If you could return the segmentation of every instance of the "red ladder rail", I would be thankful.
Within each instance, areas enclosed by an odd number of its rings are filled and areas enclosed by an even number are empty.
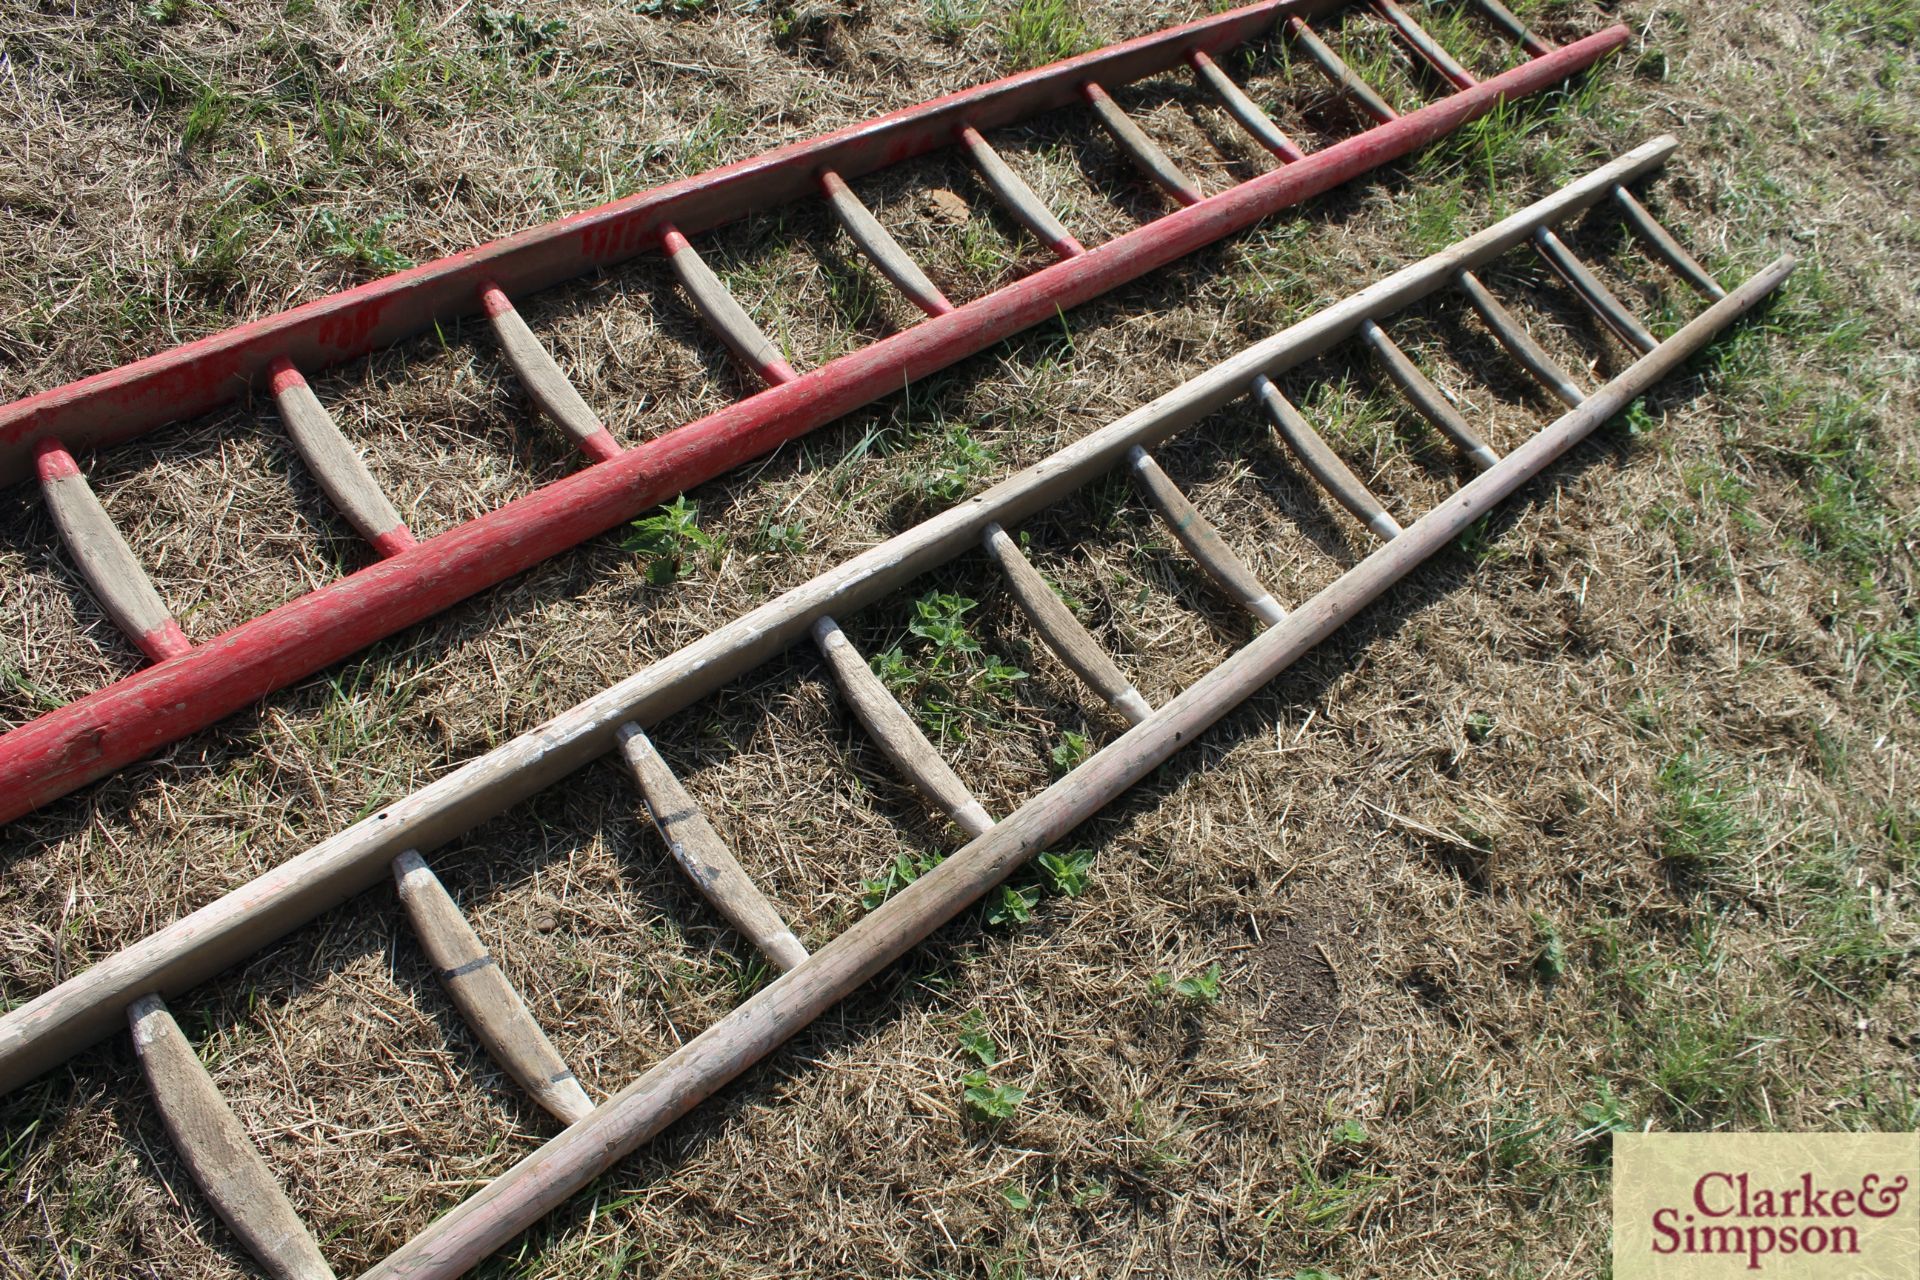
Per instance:
[[[1169,214],[894,335],[757,393],[402,551],[0,736],[0,822],[10,821],[530,567],[733,467],[1061,312],[1435,140],[1506,101],[1557,84],[1623,44],[1630,33],[1618,25]],[[776,152],[405,273],[0,410],[0,479],[11,449],[48,434],[98,444],[213,406],[279,357],[312,369],[403,337],[440,315],[477,307],[489,288],[505,297],[663,243],[670,229],[699,229],[724,220],[715,190],[737,199],[818,193],[818,169],[860,173],[911,155],[1024,109],[1079,101],[1096,71],[1108,84],[1174,66],[1297,12],[1327,7],[1305,0],[1272,1],[1062,63]]]

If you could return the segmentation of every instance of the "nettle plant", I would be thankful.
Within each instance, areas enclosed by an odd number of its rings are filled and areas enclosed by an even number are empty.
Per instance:
[[[667,585],[684,576],[690,560],[702,556],[713,569],[724,560],[728,544],[725,534],[709,534],[697,526],[698,504],[689,501],[683,493],[654,515],[631,522],[623,545],[625,550],[647,557],[646,578],[653,585]]]
[[[903,703],[916,708],[926,730],[944,739],[964,739],[968,721],[997,722],[999,704],[1008,699],[1028,674],[986,650],[965,626],[964,616],[978,606],[973,598],[936,590],[917,599],[906,639],[870,659],[874,672]]]

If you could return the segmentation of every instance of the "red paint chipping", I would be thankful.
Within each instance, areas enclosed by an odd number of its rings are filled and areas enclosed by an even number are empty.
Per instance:
[[[483,312],[490,318],[495,318],[515,310],[512,302],[496,283],[489,280],[482,285],[480,291],[480,301]]]
[[[77,477],[81,474],[75,459],[57,439],[45,438],[37,442],[35,449],[36,468],[40,480],[45,483],[64,478]]]
[[[306,379],[286,356],[277,356],[269,366],[270,388],[273,394],[277,397],[306,386]]]
[[[176,621],[170,619],[164,624],[136,638],[136,645],[156,664],[184,655],[194,647]]]
[[[371,542],[376,551],[383,557],[392,557],[419,545],[418,541],[406,526],[402,524],[372,538]]]
[[[619,456],[623,451],[622,445],[603,427],[579,442],[580,449],[596,462],[609,461]]]

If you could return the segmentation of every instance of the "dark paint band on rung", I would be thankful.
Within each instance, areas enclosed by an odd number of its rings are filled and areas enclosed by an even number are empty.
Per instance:
[[[453,981],[475,972],[495,965],[496,961],[489,953],[452,968],[440,970],[438,976],[443,981]]]

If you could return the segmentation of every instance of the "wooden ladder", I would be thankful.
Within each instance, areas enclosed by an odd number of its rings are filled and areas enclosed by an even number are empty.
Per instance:
[[[34,470],[75,569],[107,614],[154,664],[0,735],[0,823],[11,820],[150,753],[786,441],[1125,282],[1424,145],[1511,99],[1555,85],[1624,42],[1625,28],[1611,28],[1307,155],[1217,63],[1215,56],[1280,24],[1362,102],[1375,100],[1308,24],[1307,16],[1340,7],[1329,0],[1268,0],[907,109],[611,204],[255,322],[0,409],[0,484]],[[75,454],[195,416],[245,395],[251,385],[265,387],[308,474],[381,560],[200,644],[189,638],[91,489]],[[317,371],[475,312],[484,313],[504,360],[532,402],[584,454],[584,469],[448,531],[418,540],[306,379]],[[658,252],[694,312],[764,389],[720,411],[625,448],[601,410],[589,405],[520,313],[515,299],[645,252]],[[817,196],[865,259],[926,316],[919,323],[803,373],[705,262],[695,242],[699,234],[758,209]],[[959,146],[996,202],[1058,260],[983,296],[956,303],[935,284],[858,196],[855,179],[944,145]],[[987,139],[991,130],[1082,103],[1147,179],[1167,193],[1171,211],[1089,250]],[[1184,67],[1275,157],[1275,169],[1211,194],[1175,164],[1111,95],[1120,86]]]
[[[326,1277],[327,1263],[162,1004],[390,874],[422,947],[488,1053],[566,1127],[365,1274],[372,1280],[460,1275],[773,1049],[1154,769],[1693,354],[1776,288],[1794,267],[1784,256],[1730,292],[1695,280],[1715,301],[1605,384],[1584,390],[1558,368],[1474,273],[1658,168],[1677,144],[1663,137],[1643,145],[1516,214],[1299,322],[985,491],[781,595],[0,1018],[0,1089],[13,1089],[129,1022],[158,1110],[209,1200],[271,1275]],[[613,750],[622,758],[667,850],[711,903],[781,975],[632,1083],[597,1103],[571,1072],[430,868],[423,854]],[[646,728],[808,640],[854,715],[903,777],[966,835],[966,844],[811,953],[653,746]],[[839,620],[977,547],[982,549],[1049,649],[1132,727],[1010,814],[990,814],[856,650]],[[1128,472],[1183,548],[1261,628],[1254,638],[1175,697],[1152,707],[1125,670],[1069,612],[1021,551],[1010,529],[1117,468]],[[1301,464],[1380,544],[1323,590],[1287,609],[1153,459],[1153,448],[1244,396],[1258,403]],[[1402,526],[1275,385],[1285,371],[1347,342],[1357,343],[1477,475],[1419,518]],[[1386,332],[1401,310],[1453,288],[1546,391],[1569,401],[1565,413],[1502,456],[1469,426]]]

